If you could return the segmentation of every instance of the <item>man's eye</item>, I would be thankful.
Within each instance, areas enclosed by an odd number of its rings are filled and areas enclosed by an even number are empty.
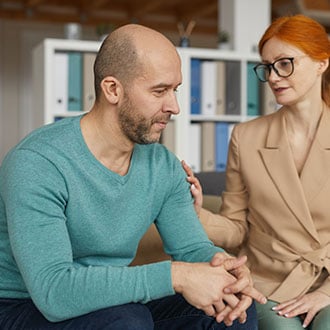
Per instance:
[[[164,94],[166,90],[164,89],[160,89],[162,90],[155,90],[154,93],[158,95]]]

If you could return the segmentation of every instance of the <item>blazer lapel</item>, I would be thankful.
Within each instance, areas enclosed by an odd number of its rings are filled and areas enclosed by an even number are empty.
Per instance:
[[[311,201],[320,191],[330,177],[330,114],[329,109],[323,112],[318,129],[316,133],[315,139],[312,146],[301,175],[301,181],[305,194],[307,201]]]
[[[318,241],[318,237],[306,200],[304,190],[297,172],[292,155],[286,134],[284,115],[283,110],[279,110],[274,116],[269,129],[265,147],[259,150],[261,156],[270,176],[272,179],[274,184],[290,210],[298,220],[314,238]]]

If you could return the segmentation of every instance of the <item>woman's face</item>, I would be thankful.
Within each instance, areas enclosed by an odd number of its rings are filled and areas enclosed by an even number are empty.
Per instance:
[[[274,37],[267,41],[263,48],[261,56],[262,58],[262,63],[269,64],[273,63],[278,60],[284,58],[293,58],[291,61],[293,65],[293,73],[289,76],[285,78],[281,77],[272,69],[269,78],[268,82],[276,98],[277,103],[283,105],[294,105],[296,104],[317,96],[321,97],[321,83],[322,73],[326,70],[328,60],[322,61],[315,61],[298,48],[275,37]],[[290,61],[284,63],[291,65]]]

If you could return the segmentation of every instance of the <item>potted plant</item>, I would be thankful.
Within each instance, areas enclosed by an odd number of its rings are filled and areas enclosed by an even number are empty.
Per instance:
[[[101,23],[96,26],[96,33],[101,41],[103,41],[107,36],[110,33],[114,30],[115,26],[113,24],[109,23]]]
[[[229,49],[231,48],[230,41],[230,37],[229,33],[225,30],[220,30],[218,34],[218,48],[221,49]]]

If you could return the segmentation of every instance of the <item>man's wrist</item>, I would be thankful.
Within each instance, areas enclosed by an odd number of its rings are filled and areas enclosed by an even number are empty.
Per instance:
[[[183,291],[183,286],[182,284],[184,280],[185,274],[185,270],[184,270],[186,263],[182,262],[174,261],[171,265],[172,285],[175,292],[180,293],[184,292]]]

